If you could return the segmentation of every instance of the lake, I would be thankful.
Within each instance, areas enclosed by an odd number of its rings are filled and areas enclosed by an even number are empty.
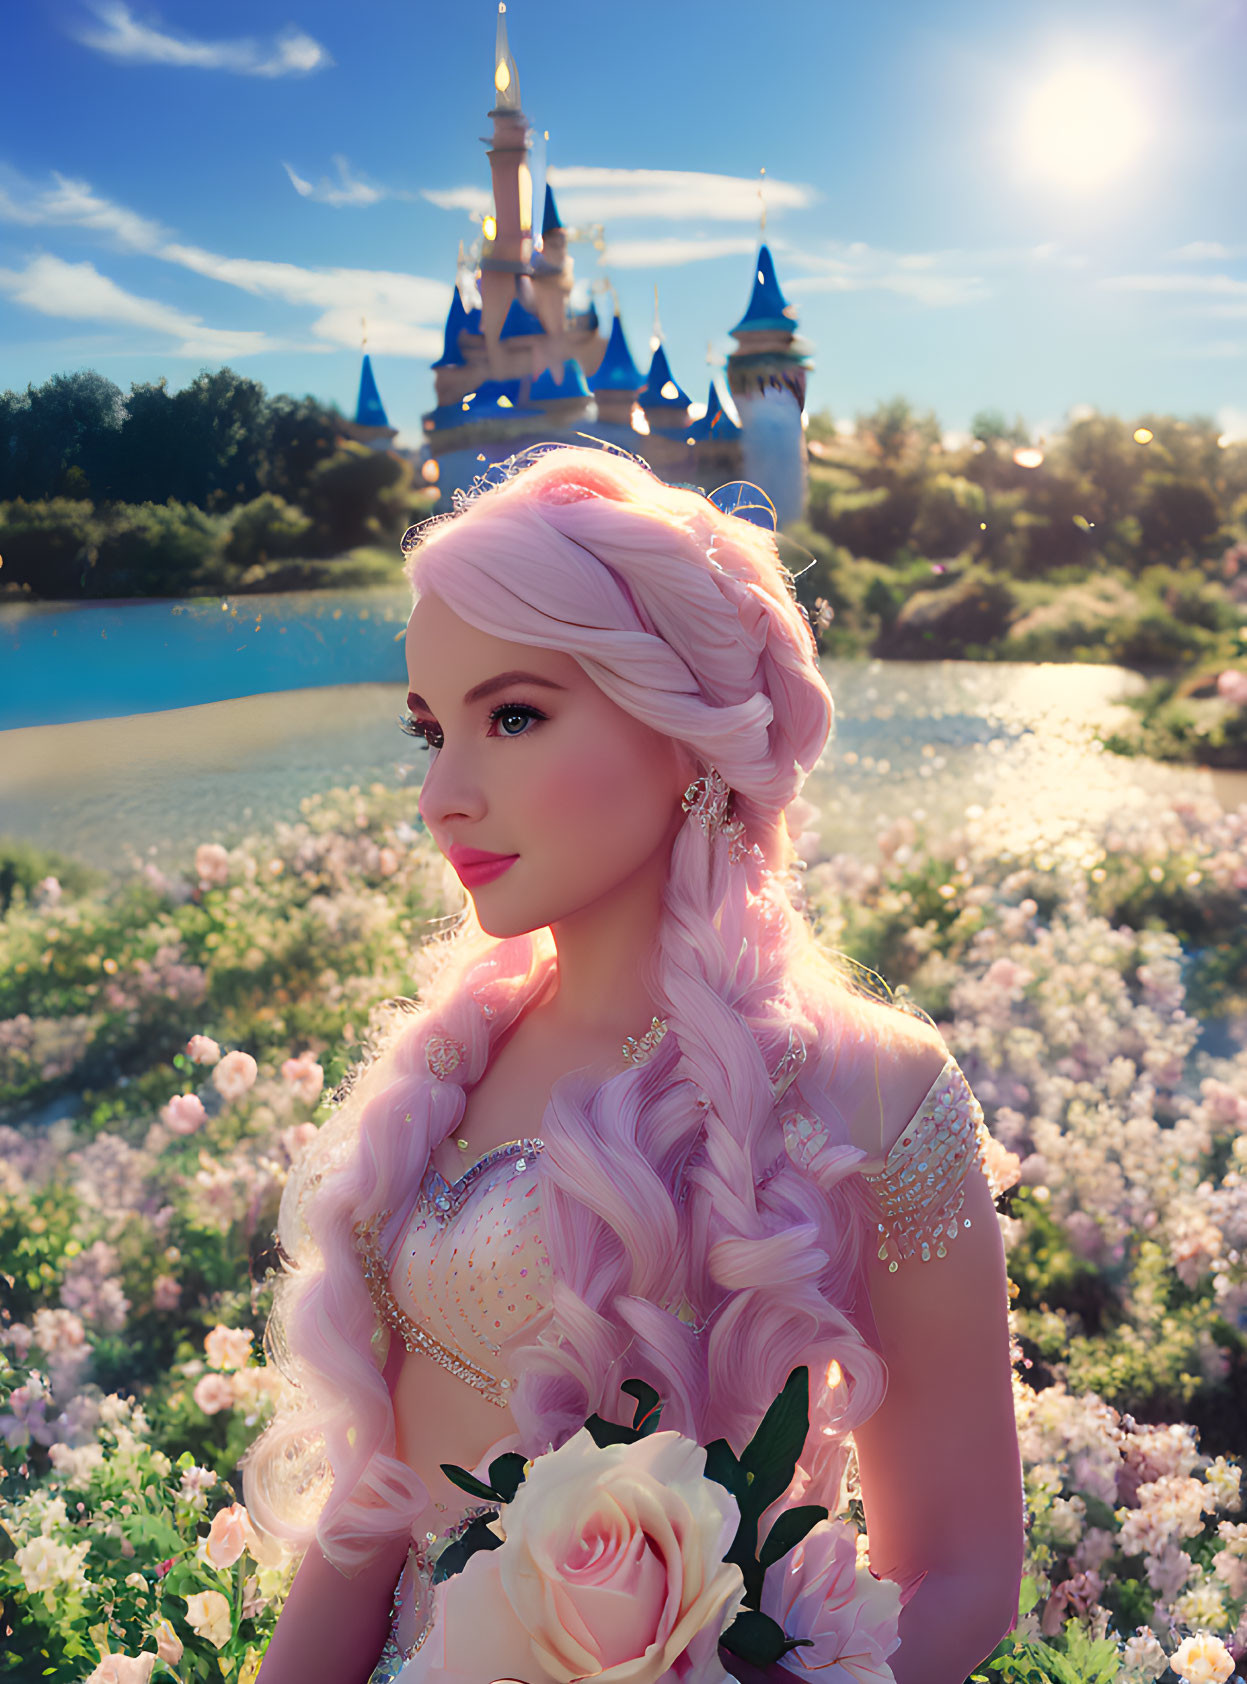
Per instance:
[[[169,602],[27,605],[0,608],[0,745],[0,831],[115,869],[149,859],[174,867],[202,840],[232,841],[277,819],[298,819],[301,798],[338,785],[409,784],[414,822],[424,754],[394,723],[406,699],[401,639],[411,599],[405,585],[395,589]],[[1138,674],[1107,666],[825,660],[822,665],[838,707],[836,733],[805,791],[820,811],[820,856],[842,850],[873,856],[877,831],[902,814],[924,822],[931,836],[945,836],[970,823],[1007,847],[1073,847],[1116,811],[1147,809],[1169,795],[1211,796],[1225,806],[1247,801],[1247,776],[1121,759],[1099,750],[1096,736],[1128,717],[1121,700],[1143,687]]]

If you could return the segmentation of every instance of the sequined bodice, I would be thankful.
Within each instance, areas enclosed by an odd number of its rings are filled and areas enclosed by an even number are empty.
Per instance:
[[[373,1237],[370,1251],[365,1237],[366,1272],[384,1319],[403,1337],[409,1350],[419,1350],[450,1369],[496,1403],[506,1406],[510,1382],[498,1357],[504,1346],[545,1310],[549,1302],[550,1264],[540,1225],[538,1158],[544,1144],[537,1138],[506,1143],[484,1155],[453,1183],[430,1166],[423,1180],[413,1213],[392,1253],[393,1261],[388,1270]]]
[[[511,1386],[504,1349],[549,1307],[551,1268],[541,1229],[539,1156],[544,1143],[530,1139],[507,1143],[486,1154],[453,1183],[430,1167],[402,1237],[383,1253],[380,1234],[388,1213],[356,1229],[365,1274],[380,1320],[400,1335],[409,1351],[419,1351],[467,1382],[493,1403],[506,1408]],[[986,1169],[990,1139],[979,1105],[951,1055],[915,1114],[882,1161],[858,1164],[863,1182],[873,1190],[877,1254],[894,1273],[899,1259],[945,1257],[948,1244],[971,1220],[960,1216],[971,1167]],[[786,1152],[802,1169],[814,1167],[828,1140],[820,1123],[795,1105],[781,1112]]]

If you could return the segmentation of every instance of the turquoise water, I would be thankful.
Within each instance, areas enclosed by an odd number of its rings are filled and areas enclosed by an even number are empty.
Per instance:
[[[0,689],[10,713],[42,714],[44,722],[0,730],[0,831],[104,866],[125,869],[145,859],[181,869],[202,840],[232,841],[281,820],[298,820],[303,798],[339,785],[408,786],[414,823],[425,757],[395,723],[406,696],[401,641],[408,607],[403,593],[359,593],[212,604],[124,604],[0,626],[19,664],[0,668]],[[827,661],[822,666],[837,704],[836,733],[805,791],[819,811],[816,859],[837,851],[872,857],[880,829],[901,817],[919,820],[933,838],[985,826],[1000,844],[1074,846],[1116,812],[1155,809],[1170,795],[1210,796],[1225,806],[1247,801],[1247,776],[1126,761],[1099,751],[1095,735],[1122,719],[1121,698],[1142,685],[1137,675],[1107,666]]]
[[[401,642],[412,599],[408,585],[379,589],[166,600],[0,605],[0,729],[119,717],[320,685],[401,681],[404,669]]]

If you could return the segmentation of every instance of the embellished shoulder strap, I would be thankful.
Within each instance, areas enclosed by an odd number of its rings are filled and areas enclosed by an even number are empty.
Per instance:
[[[987,1173],[986,1154],[990,1139],[981,1107],[955,1060],[951,1056],[916,1113],[890,1149],[881,1170],[861,1176],[874,1192],[880,1210],[878,1259],[888,1262],[889,1272],[897,1272],[900,1261],[919,1257],[925,1262],[947,1255],[947,1243],[972,1221],[959,1215],[966,1197],[965,1180],[973,1164]]]

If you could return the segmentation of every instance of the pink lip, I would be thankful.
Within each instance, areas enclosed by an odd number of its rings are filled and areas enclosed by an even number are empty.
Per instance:
[[[447,856],[464,886],[470,888],[492,881],[506,871],[519,855],[502,855],[465,847],[455,847],[447,850]]]

